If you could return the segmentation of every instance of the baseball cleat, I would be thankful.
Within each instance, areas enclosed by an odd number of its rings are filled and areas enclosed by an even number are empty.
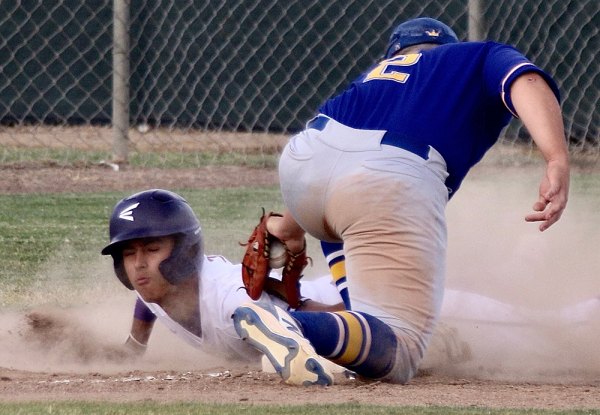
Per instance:
[[[308,340],[303,336],[299,327],[293,318],[282,309],[274,305],[253,303],[246,303],[235,310],[233,316],[235,330],[241,338],[263,353],[268,359],[277,373],[282,377],[285,383],[293,385],[324,385],[333,385],[333,376],[325,362],[326,360],[318,355]]]

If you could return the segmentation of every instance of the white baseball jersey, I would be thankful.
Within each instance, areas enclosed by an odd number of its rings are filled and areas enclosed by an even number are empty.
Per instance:
[[[243,303],[252,301],[243,287],[241,275],[241,264],[233,264],[221,256],[205,256],[199,280],[199,297],[202,337],[197,336],[187,330],[168,316],[158,304],[144,302],[148,307],[167,328],[179,337],[191,345],[207,352],[221,355],[227,357],[248,360],[258,359],[259,353],[240,339],[233,326],[231,317],[235,309]],[[315,280],[302,282],[301,289],[304,296],[326,304],[336,304],[342,300],[330,277],[326,276]],[[272,303],[284,308],[288,306],[281,300],[264,293],[258,301]],[[282,279],[278,273],[272,272],[270,277]]]

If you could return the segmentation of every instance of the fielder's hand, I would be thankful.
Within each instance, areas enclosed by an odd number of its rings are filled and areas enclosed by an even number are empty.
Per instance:
[[[280,214],[271,212],[266,215],[264,210],[259,222],[245,245],[246,251],[242,263],[242,279],[248,294],[253,300],[259,300],[263,290],[284,299],[293,308],[297,308],[300,304],[300,295],[299,282],[303,271],[308,262],[305,249],[298,253],[291,253],[285,244],[269,233],[267,229],[267,220],[273,216],[281,216]],[[275,284],[276,290],[271,283],[265,285],[267,278],[271,271],[270,263],[270,249],[271,243],[276,240],[280,242],[286,247],[286,261],[283,268],[282,277],[283,290]]]
[[[567,204],[568,198],[570,176],[568,164],[555,162],[549,162],[544,176],[539,187],[539,194],[538,199],[534,204],[532,209],[536,212],[526,216],[525,220],[529,222],[542,222],[539,227],[540,231],[544,231],[559,220]]]

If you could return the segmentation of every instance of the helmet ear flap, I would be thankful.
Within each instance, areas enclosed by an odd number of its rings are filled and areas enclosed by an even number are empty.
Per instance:
[[[168,282],[175,285],[188,278],[192,275],[198,273],[201,267],[203,260],[203,252],[202,239],[191,240],[189,236],[179,234],[176,238],[175,245],[171,254],[167,259],[163,260],[159,266],[161,273]]]

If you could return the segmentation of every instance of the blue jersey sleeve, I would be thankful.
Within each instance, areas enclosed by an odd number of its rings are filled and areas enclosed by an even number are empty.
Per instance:
[[[538,73],[543,77],[550,87],[560,102],[560,95],[558,87],[552,77],[540,68],[536,66],[518,51],[511,46],[499,44],[494,44],[487,57],[483,70],[487,90],[492,94],[497,96],[501,96],[505,106],[510,111],[513,116],[517,117],[510,94],[510,88],[514,80],[524,73],[529,72],[534,72]]]

